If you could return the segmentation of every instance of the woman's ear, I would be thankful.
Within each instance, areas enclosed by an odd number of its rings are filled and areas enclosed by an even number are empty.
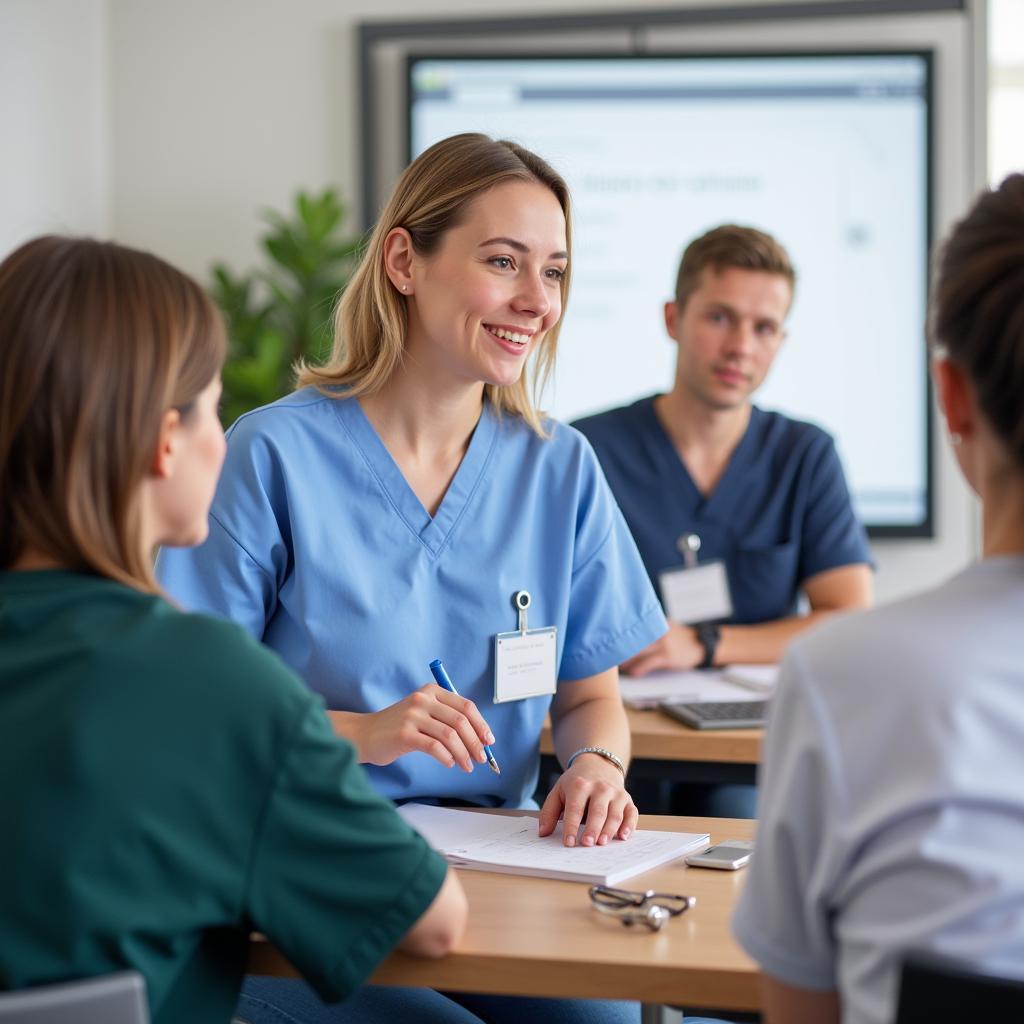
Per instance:
[[[973,388],[965,372],[947,359],[940,358],[933,361],[932,370],[938,404],[946,423],[951,439],[956,443],[971,437],[975,431],[976,412]]]
[[[415,253],[410,234],[405,228],[397,227],[389,232],[384,241],[383,254],[385,272],[397,290],[407,296],[413,294],[412,269]]]
[[[169,409],[162,418],[157,446],[153,454],[150,467],[150,474],[158,479],[165,480],[172,476],[175,468],[178,443],[178,437],[181,426],[181,413],[176,409]]]

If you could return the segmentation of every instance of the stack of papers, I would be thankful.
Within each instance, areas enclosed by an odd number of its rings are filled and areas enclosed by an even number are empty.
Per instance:
[[[779,675],[779,666],[775,664],[737,664],[729,666],[722,670],[723,679],[762,694],[769,695],[774,691]]]
[[[678,702],[749,701],[751,689],[765,697],[772,692],[779,671],[777,665],[733,665],[718,671],[699,670],[676,672],[658,672],[639,678],[620,676],[620,690],[624,704],[633,709],[656,709],[660,701],[668,700]]]
[[[567,848],[563,845],[561,822],[553,835],[541,838],[537,834],[537,818],[476,813],[472,811],[406,803],[398,809],[402,817],[454,866],[470,869],[557,879],[593,884],[612,885],[678,858],[709,843],[709,834],[682,833],[638,830],[626,841],[614,840],[603,846]]]

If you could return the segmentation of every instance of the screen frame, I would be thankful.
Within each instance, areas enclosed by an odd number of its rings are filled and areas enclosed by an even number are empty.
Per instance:
[[[933,47],[857,48],[795,48],[789,49],[719,49],[646,51],[572,50],[563,52],[518,50],[462,52],[448,50],[407,52],[403,57],[404,77],[403,89],[405,128],[404,149],[406,166],[413,161],[413,71],[416,64],[433,61],[456,61],[468,63],[519,61],[557,61],[563,63],[599,60],[630,64],[655,60],[712,61],[717,60],[883,58],[914,57],[922,60],[925,74],[922,92],[925,104],[924,179],[924,276],[926,317],[931,287],[935,200],[935,51]],[[936,487],[934,401],[927,336],[922,338],[924,386],[924,514],[919,522],[911,524],[865,523],[866,532],[871,539],[934,539],[936,535],[935,513]]]

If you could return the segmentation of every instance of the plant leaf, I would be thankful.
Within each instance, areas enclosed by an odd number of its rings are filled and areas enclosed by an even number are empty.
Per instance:
[[[354,271],[368,236],[352,237],[342,234],[348,211],[332,188],[315,193],[298,190],[288,214],[266,208],[258,214],[266,229],[260,240],[267,265],[236,276],[226,264],[219,262],[212,265],[209,293],[225,315],[230,341],[229,357],[223,371],[224,395],[222,402],[224,422],[229,423],[248,410],[276,400],[293,386],[292,365],[298,357],[318,362],[328,355],[332,338],[334,305]]]

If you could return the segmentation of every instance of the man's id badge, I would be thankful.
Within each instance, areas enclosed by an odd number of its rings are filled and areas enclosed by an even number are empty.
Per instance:
[[[553,626],[535,629],[527,629],[527,610],[530,604],[530,595],[521,589],[512,597],[519,616],[519,630],[497,634],[495,638],[495,703],[499,703],[539,696],[553,695],[556,691],[557,675],[557,628]]]
[[[725,566],[723,561],[714,561],[692,567],[666,570],[659,575],[660,588],[667,617],[670,621],[683,625],[729,618],[733,614]]]

